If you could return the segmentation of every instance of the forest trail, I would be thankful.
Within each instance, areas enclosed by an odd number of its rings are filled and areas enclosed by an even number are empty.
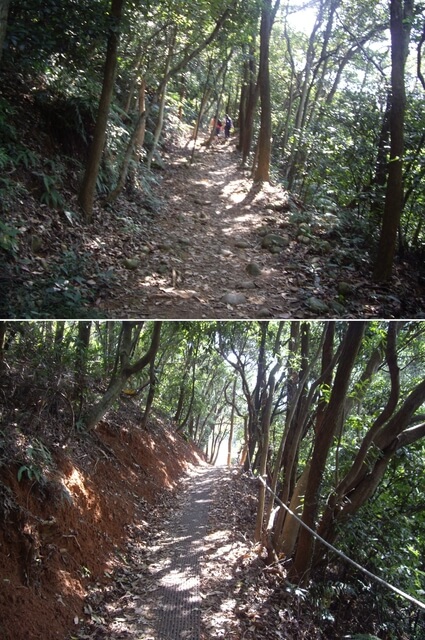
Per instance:
[[[279,215],[267,208],[270,199],[285,209],[289,203],[285,193],[275,189],[254,189],[251,181],[240,168],[233,141],[229,143],[223,140],[216,143],[209,149],[198,144],[194,163],[190,164],[190,148],[172,154],[167,160],[166,174],[161,177],[160,194],[165,199],[158,218],[153,220],[149,230],[149,253],[142,258],[140,270],[130,275],[120,297],[105,301],[101,308],[110,316],[123,311],[129,317],[190,318],[247,318],[297,315],[297,300],[292,299],[287,274],[280,269],[278,257],[261,248],[262,239],[257,233],[268,224],[276,225]],[[288,283],[283,287],[283,277]]]
[[[207,532],[209,506],[212,499],[212,486],[220,481],[223,474],[220,468],[200,467],[194,473],[178,510],[167,524],[166,528],[158,541],[158,561],[150,567],[155,582],[159,585],[155,624],[157,640],[200,640],[201,609],[200,582],[200,561],[204,552],[204,538]]]
[[[413,298],[398,279],[389,288],[371,285],[370,265],[365,250],[357,244],[351,245],[348,238],[341,242],[337,216],[326,212],[308,211],[281,187],[255,185],[247,172],[242,170],[235,139],[217,141],[209,148],[198,142],[194,163],[190,162],[190,145],[174,147],[165,158],[166,170],[158,175],[158,191],[162,201],[159,211],[151,216],[143,231],[144,246],[134,245],[131,257],[137,265],[134,269],[120,268],[118,286],[113,286],[97,304],[100,313],[110,318],[123,317],[190,319],[217,318],[307,318],[346,317],[351,318],[416,316],[421,301]],[[410,299],[416,312],[404,308]]]
[[[253,531],[257,506],[257,483],[238,468],[214,467],[202,464],[192,467],[171,505],[152,514],[148,530],[145,522],[136,523],[128,539],[126,551],[120,551],[121,563],[110,576],[111,582],[104,586],[94,585],[86,600],[85,609],[91,620],[71,636],[83,640],[275,640],[301,637],[312,640],[325,637],[312,622],[312,611],[305,601],[301,607],[288,591],[284,571],[274,565],[266,566],[260,546],[253,543]]]
[[[233,575],[233,562],[242,556],[249,557],[251,544],[238,530],[238,512],[248,512],[251,496],[246,494],[243,508],[235,503],[235,479],[239,473],[232,469],[202,464],[191,468],[172,508],[150,528],[149,537],[136,535],[129,539],[124,564],[114,576],[114,587],[101,592],[95,590],[86,607],[91,613],[91,624],[79,633],[79,638],[91,638],[161,640],[201,640],[218,637],[239,638],[229,632],[239,623],[234,611],[236,602],[229,589],[236,581]],[[223,636],[223,624],[227,635]]]

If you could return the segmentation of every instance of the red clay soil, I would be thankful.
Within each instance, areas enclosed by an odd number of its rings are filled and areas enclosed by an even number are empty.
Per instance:
[[[170,498],[189,465],[202,463],[202,455],[160,419],[155,419],[146,432],[137,425],[135,412],[129,403],[125,413],[110,413],[91,439],[84,438],[54,455],[55,469],[42,484],[24,477],[17,481],[17,468],[3,468],[0,477],[0,502],[4,508],[0,516],[0,639],[5,640],[65,640],[86,618],[84,601],[87,588],[94,583],[105,585],[112,582],[112,572],[121,561],[120,550],[124,548],[129,528],[137,526],[140,531],[148,530],[151,514],[157,512],[163,501]]]

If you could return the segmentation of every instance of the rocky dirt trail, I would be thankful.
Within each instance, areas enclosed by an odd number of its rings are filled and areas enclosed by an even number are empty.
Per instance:
[[[166,169],[158,178],[162,206],[146,228],[146,241],[133,256],[121,287],[116,287],[99,303],[100,313],[108,317],[191,318],[239,318],[416,317],[420,299],[414,302],[415,313],[406,308],[403,280],[396,278],[388,288],[370,285],[369,258],[365,247],[343,238],[338,217],[330,212],[308,211],[280,187],[254,185],[248,172],[242,171],[234,140],[215,142],[212,147],[198,146],[193,164],[189,147],[175,147],[166,158]]]

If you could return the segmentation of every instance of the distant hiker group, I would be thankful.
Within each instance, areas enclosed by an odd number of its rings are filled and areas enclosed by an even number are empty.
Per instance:
[[[224,129],[225,138],[228,139],[230,136],[230,132],[233,126],[232,120],[227,113],[225,116],[224,122],[217,116],[213,118],[212,125],[215,129],[215,133],[216,137],[220,136],[222,130]]]

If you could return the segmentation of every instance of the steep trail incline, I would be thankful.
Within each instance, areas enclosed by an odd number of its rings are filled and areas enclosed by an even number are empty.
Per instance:
[[[390,288],[371,285],[370,260],[366,247],[356,237],[353,244],[340,230],[338,216],[328,212],[308,211],[280,187],[254,185],[248,173],[242,170],[234,139],[229,142],[222,140],[210,147],[198,146],[194,162],[190,163],[190,147],[175,147],[166,158],[166,170],[158,176],[158,193],[162,200],[159,212],[151,215],[144,238],[144,244],[134,254],[134,271],[121,268],[122,278],[121,287],[113,287],[99,303],[100,313],[108,317],[187,318],[322,318],[415,317],[424,300],[407,295],[402,279],[396,278]]]

